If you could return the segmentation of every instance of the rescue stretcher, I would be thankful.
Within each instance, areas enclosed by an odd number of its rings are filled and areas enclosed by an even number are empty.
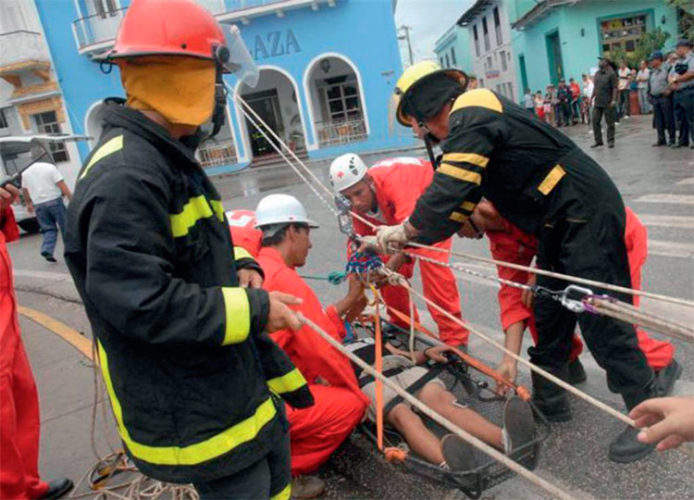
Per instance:
[[[478,452],[479,465],[475,469],[459,471],[446,470],[411,453],[403,436],[392,427],[385,425],[383,439],[386,460],[407,471],[459,490],[471,499],[479,499],[484,491],[508,479],[514,475],[508,468],[482,453]],[[493,370],[481,361],[464,355],[465,360],[453,355],[447,363],[431,363],[426,365],[429,374],[405,390],[413,395],[429,381],[437,377],[445,383],[448,390],[457,396],[457,402],[473,409],[495,424],[501,426],[505,398],[493,391],[497,381],[490,374]],[[549,423],[541,412],[530,401],[528,391],[521,386],[511,384],[516,394],[529,402],[535,417],[536,427],[535,438],[511,453],[510,458],[531,470],[537,466],[542,444],[550,433]],[[388,342],[400,349],[408,351],[410,332],[381,318],[381,323],[384,327],[383,342]],[[352,334],[355,338],[374,337],[375,329],[372,318],[365,316],[352,325]],[[418,330],[423,328],[417,324],[415,334],[415,350],[441,344],[439,340]],[[368,420],[359,425],[359,431],[378,449],[376,425]],[[425,415],[414,409],[432,432],[440,438],[449,432]],[[384,414],[403,399],[397,398],[384,409]],[[401,319],[410,322],[406,315],[402,315]],[[402,451],[393,453],[393,449]]]

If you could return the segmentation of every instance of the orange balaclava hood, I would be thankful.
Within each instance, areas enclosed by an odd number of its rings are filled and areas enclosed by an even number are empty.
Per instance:
[[[214,61],[182,56],[144,56],[135,58],[118,60],[117,64],[120,68],[122,84],[127,96],[127,106],[139,110],[153,110],[158,112],[173,124],[200,126],[208,121],[213,113],[215,102],[215,85],[216,69]]]

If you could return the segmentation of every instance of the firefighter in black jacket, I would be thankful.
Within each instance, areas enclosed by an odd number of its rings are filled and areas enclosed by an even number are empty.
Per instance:
[[[631,283],[624,238],[625,210],[618,190],[604,170],[565,136],[512,102],[487,89],[466,90],[466,76],[458,70],[441,70],[435,63],[423,62],[408,68],[397,83],[397,119],[403,125],[413,127],[417,134],[429,141],[441,143],[443,157],[430,186],[420,198],[408,222],[398,226],[383,227],[378,234],[379,245],[404,245],[410,238],[430,243],[449,237],[467,220],[482,196],[492,201],[503,216],[521,229],[539,236],[538,264],[541,268],[628,287]],[[634,326],[599,315],[572,313],[553,300],[538,296],[534,302],[539,342],[528,350],[533,363],[566,380],[572,337],[577,320],[587,344],[599,365],[605,369],[610,390],[621,394],[628,409],[656,394],[656,378],[638,346]],[[533,372],[534,400],[551,421],[569,421],[571,415],[566,392]],[[610,446],[610,459],[626,463],[642,458],[654,448],[636,440],[637,431],[629,426]],[[557,290],[565,288],[566,283],[538,275],[538,285]],[[631,303],[630,296],[618,295],[620,300]]]
[[[144,474],[163,481],[193,483],[203,498],[290,498],[290,460],[288,430],[279,395],[298,408],[314,404],[303,376],[268,336],[266,332],[300,325],[286,303],[297,303],[291,296],[269,294],[260,288],[262,271],[246,252],[233,248],[219,194],[193,157],[198,127],[210,119],[215,107],[215,82],[219,83],[229,55],[223,30],[207,11],[188,0],[133,0],[120,27],[112,56],[118,65],[127,97],[127,104],[106,101],[103,133],[82,169],[68,213],[65,257],[90,319],[106,386],[120,435],[129,455]]]

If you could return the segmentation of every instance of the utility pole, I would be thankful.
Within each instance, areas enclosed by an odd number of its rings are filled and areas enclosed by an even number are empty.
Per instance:
[[[406,40],[408,49],[409,59],[410,66],[413,65],[413,56],[410,38],[409,33],[412,28],[406,25],[401,25],[398,29],[400,31],[404,31],[405,35],[398,35],[398,40]]]

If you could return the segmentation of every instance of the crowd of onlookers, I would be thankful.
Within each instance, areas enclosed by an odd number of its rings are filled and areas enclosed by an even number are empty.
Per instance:
[[[580,84],[570,77],[568,84],[562,78],[557,85],[549,84],[544,94],[539,90],[534,94],[527,88],[521,102],[526,109],[548,123],[557,127],[570,126],[578,123],[593,124],[596,146],[602,145],[602,133],[600,123],[604,115],[607,126],[607,137],[610,148],[614,145],[614,125],[631,116],[633,95],[638,103],[638,113],[643,114],[653,114],[653,126],[657,131],[657,141],[653,146],[694,147],[694,57],[691,41],[681,39],[674,50],[666,54],[656,50],[649,56],[648,61],[641,61],[637,68],[631,68],[625,60],[618,65],[607,58],[600,58],[599,68],[591,74],[582,74]]]

